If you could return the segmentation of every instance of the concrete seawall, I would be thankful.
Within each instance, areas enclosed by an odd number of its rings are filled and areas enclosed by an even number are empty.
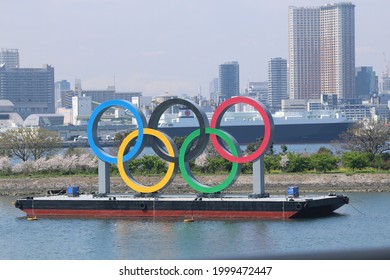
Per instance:
[[[301,194],[308,193],[325,193],[334,192],[338,193],[351,192],[390,192],[390,174],[356,174],[352,175],[338,174],[276,174],[274,175],[266,175],[265,179],[266,187],[266,192],[273,194],[281,194],[285,193],[288,186],[299,186]],[[65,189],[71,185],[80,187],[80,191],[86,193],[97,192],[97,176],[77,176],[43,177],[0,178],[0,195],[13,196],[32,196],[45,195],[48,190],[59,189]],[[250,193],[252,189],[252,175],[241,175],[235,185],[226,191],[233,193]],[[163,192],[170,193],[188,193],[195,192],[184,181],[179,174],[170,186],[163,190]],[[132,190],[125,185],[119,176],[111,176],[111,193],[117,193],[132,192]],[[199,181],[209,185],[214,185],[223,181],[227,175],[213,175],[211,176],[197,176]],[[148,185],[157,183],[162,177],[154,176],[149,177],[145,176],[136,176],[137,180],[142,183]]]

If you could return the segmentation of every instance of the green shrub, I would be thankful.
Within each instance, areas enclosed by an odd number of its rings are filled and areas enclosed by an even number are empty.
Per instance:
[[[315,170],[326,173],[325,172],[333,170],[337,168],[337,163],[339,162],[338,158],[334,157],[331,153],[325,152],[320,152],[322,153],[318,153],[311,155],[310,160],[311,165]]]
[[[342,161],[345,167],[351,168],[354,172],[355,169],[362,169],[368,166],[369,162],[368,154],[364,153],[355,151],[350,151],[352,152],[344,152],[342,157]]]
[[[310,162],[310,157],[303,155],[290,152],[287,154],[288,160],[286,171],[289,172],[303,172],[311,169]]]

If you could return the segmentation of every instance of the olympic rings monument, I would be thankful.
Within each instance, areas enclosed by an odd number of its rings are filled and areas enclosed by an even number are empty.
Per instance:
[[[348,196],[329,194],[328,196],[306,197],[299,196],[298,187],[291,187],[292,193],[288,187],[288,196],[270,197],[264,190],[264,154],[271,144],[274,126],[271,114],[261,103],[246,97],[234,97],[217,106],[210,123],[205,113],[195,102],[182,99],[172,99],[162,102],[152,113],[148,122],[142,112],[129,102],[121,100],[110,100],[99,105],[92,114],[87,129],[88,140],[92,150],[98,158],[98,194],[79,194],[78,187],[69,186],[67,195],[22,198],[15,201],[15,206],[26,213],[28,217],[46,216],[95,217],[152,217],[191,218],[186,220],[193,221],[194,217],[199,218],[279,218],[314,217],[328,215],[349,201]],[[264,123],[264,136],[257,150],[250,155],[243,155],[235,138],[219,128],[225,112],[237,103],[243,103],[253,106],[260,114]],[[117,156],[113,156],[104,151],[98,140],[98,122],[109,107],[122,107],[129,111],[136,120],[138,128],[128,134],[120,145]],[[225,180],[216,186],[208,186],[198,181],[191,172],[189,162],[204,152],[209,140],[220,155],[232,163],[231,169]],[[187,136],[179,151],[171,138],[157,129],[159,120],[166,109],[175,105],[184,106],[191,110],[198,120],[200,126]],[[129,170],[127,162],[136,158],[147,144],[152,147],[155,153],[168,164],[167,172],[159,182],[152,186],[144,186],[135,179]],[[232,186],[240,175],[242,163],[253,162],[253,190],[251,194],[230,194],[222,191]],[[135,193],[110,194],[110,164],[117,164],[120,175],[124,181]],[[179,170],[188,186],[200,193],[197,194],[168,194],[160,192],[173,181]]]
[[[179,170],[187,184],[195,190],[204,194],[212,194],[219,193],[233,185],[241,173],[241,167],[243,163],[253,162],[253,190],[252,197],[265,197],[264,174],[264,154],[271,145],[274,126],[272,115],[261,103],[250,98],[241,96],[231,98],[220,104],[215,110],[210,124],[205,112],[194,101],[176,98],[167,100],[158,105],[152,113],[148,123],[141,110],[128,101],[120,100],[110,100],[101,104],[94,110],[88,123],[87,134],[90,147],[99,160],[98,169],[98,191],[100,195],[110,194],[110,164],[117,164],[120,175],[128,187],[141,194],[153,194],[165,188],[173,181]],[[242,103],[253,106],[260,114],[264,123],[264,136],[257,150],[249,155],[243,156],[239,145],[234,137],[220,128],[220,124],[225,112],[238,103]],[[130,112],[137,122],[138,128],[127,135],[120,146],[116,157],[109,154],[101,147],[98,137],[98,123],[103,114],[111,107],[122,107]],[[215,186],[208,186],[198,181],[191,172],[189,162],[204,152],[210,140],[218,154],[232,163],[231,171],[223,182]],[[175,105],[185,106],[193,112],[199,123],[199,128],[188,135],[179,152],[174,142],[169,136],[158,130],[158,124],[161,117],[166,110]],[[141,153],[147,142],[158,156],[169,164],[167,172],[160,182],[152,186],[144,186],[133,177],[125,163],[135,158]],[[227,144],[226,148],[220,139]],[[161,147],[159,140],[166,148]],[[134,147],[128,147],[135,142]]]

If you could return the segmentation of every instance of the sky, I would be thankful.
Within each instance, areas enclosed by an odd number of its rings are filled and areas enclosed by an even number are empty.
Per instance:
[[[240,84],[241,90],[245,89],[249,81],[267,81],[267,61],[273,57],[288,58],[288,6],[321,6],[331,1],[322,0],[176,0],[0,0],[0,48],[19,49],[20,67],[40,67],[44,64],[51,64],[55,69],[55,81],[68,80],[73,88],[75,79],[81,79],[83,89],[103,89],[115,84],[117,91],[142,91],[145,96],[169,94],[176,95],[186,94],[197,95],[200,89],[203,96],[209,96],[209,82],[218,75],[218,65],[230,61],[238,61],[240,66]],[[355,4],[356,66],[372,66],[380,77],[390,62],[390,38],[388,29],[390,16],[390,0],[356,0],[351,2]]]

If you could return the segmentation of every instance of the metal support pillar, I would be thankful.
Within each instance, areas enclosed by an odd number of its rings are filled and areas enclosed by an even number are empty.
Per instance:
[[[265,195],[265,181],[264,176],[265,172],[264,163],[264,155],[261,155],[261,157],[255,161],[253,163],[253,194],[262,197],[266,196]]]
[[[103,161],[99,159],[98,162],[98,190],[99,194],[109,194],[110,192],[110,164]]]

